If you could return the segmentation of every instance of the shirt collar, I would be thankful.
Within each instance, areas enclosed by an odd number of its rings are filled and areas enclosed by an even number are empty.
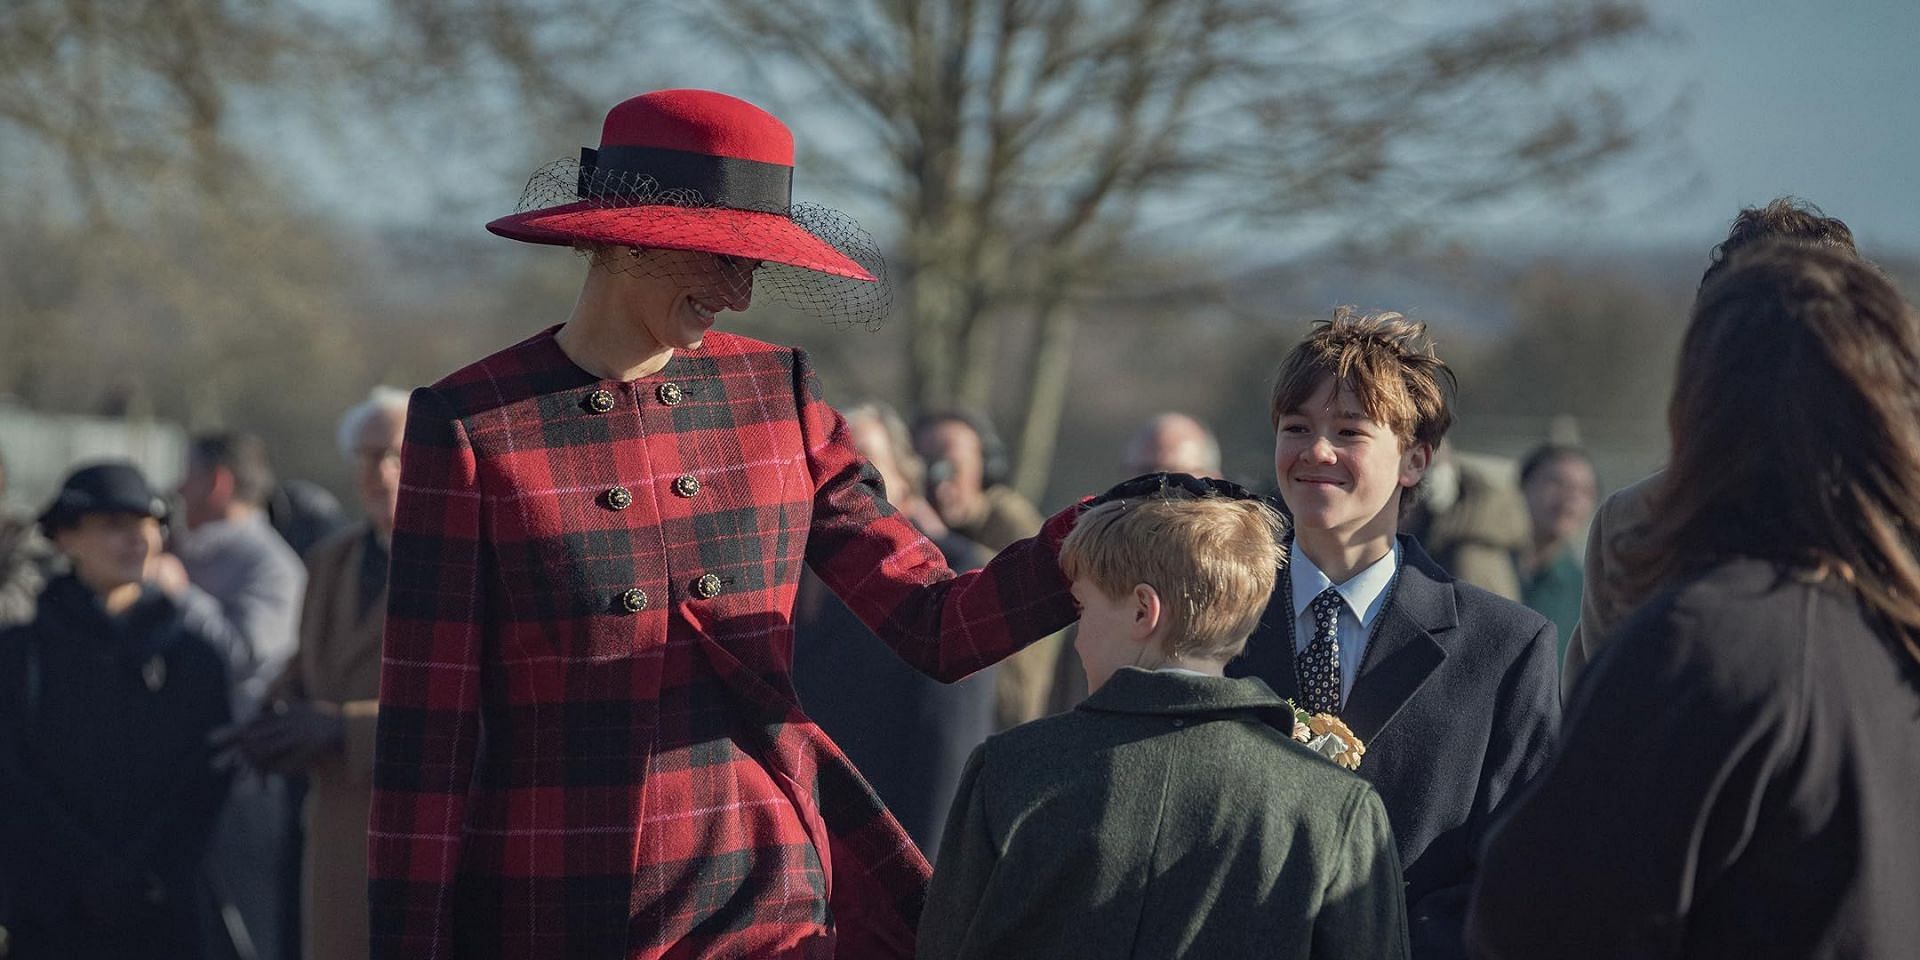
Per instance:
[[[1160,667],[1154,668],[1153,672],[1169,673],[1200,677],[1207,677],[1212,675],[1184,668],[1174,667]]]
[[[1290,551],[1289,574],[1294,616],[1296,620],[1306,612],[1312,601],[1329,587],[1335,587],[1362,627],[1369,628],[1381,609],[1400,562],[1400,545],[1396,539],[1387,555],[1357,573],[1344,583],[1336,585],[1295,545]]]

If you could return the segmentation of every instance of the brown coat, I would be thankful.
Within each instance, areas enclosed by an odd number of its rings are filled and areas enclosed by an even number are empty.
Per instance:
[[[1623,575],[1620,551],[1622,534],[1646,523],[1650,518],[1653,493],[1664,474],[1657,473],[1612,494],[1594,515],[1587,544],[1580,618],[1567,642],[1562,671],[1561,691],[1563,703],[1570,703],[1579,677],[1611,633],[1634,610],[1620,586]]]
[[[345,748],[308,771],[311,785],[305,808],[306,837],[303,870],[303,955],[308,960],[364,960],[368,954],[366,832],[369,815],[381,649],[386,603],[385,589],[361,617],[361,569],[370,527],[360,523],[319,543],[308,556],[309,575],[299,632],[299,649],[275,691],[280,698],[331,703],[340,707],[345,723]]]

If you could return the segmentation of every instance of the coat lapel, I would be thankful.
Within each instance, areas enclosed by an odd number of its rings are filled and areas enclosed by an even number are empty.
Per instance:
[[[1458,622],[1452,579],[1409,537],[1400,537],[1402,565],[1394,592],[1381,616],[1382,620],[1366,651],[1360,671],[1340,715],[1364,742],[1371,742],[1442,664],[1448,654],[1432,632],[1454,628]]]
[[[1291,612],[1285,587],[1286,570],[1283,566],[1279,575],[1281,579],[1272,593],[1269,604],[1242,656],[1229,665],[1229,676],[1256,676],[1264,680],[1275,693],[1283,698],[1297,702],[1301,699],[1293,663],[1290,628]]]

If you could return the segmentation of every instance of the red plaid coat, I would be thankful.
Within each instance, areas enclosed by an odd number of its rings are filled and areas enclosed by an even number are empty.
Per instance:
[[[629,383],[596,380],[566,359],[549,330],[414,393],[408,419],[384,653],[369,862],[373,956],[387,960],[451,957],[909,957],[929,866],[838,749],[799,711],[791,682],[791,609],[804,562],[910,663],[941,679],[958,679],[1067,624],[1074,613],[1056,558],[1072,512],[1053,518],[1041,537],[1009,547],[985,571],[953,577],[936,550],[884,502],[876,472],[856,454],[801,351],[713,332],[700,350],[678,352],[661,373]]]

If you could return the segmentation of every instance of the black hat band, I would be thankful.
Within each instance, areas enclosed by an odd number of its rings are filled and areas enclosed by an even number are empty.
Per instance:
[[[585,199],[616,199],[622,191],[607,184],[616,183],[630,187],[644,179],[651,182],[652,191],[695,191],[702,203],[740,210],[786,214],[791,209],[792,166],[660,148],[615,145],[600,148],[582,147],[577,193]],[[646,202],[646,197],[634,197],[634,202]]]

